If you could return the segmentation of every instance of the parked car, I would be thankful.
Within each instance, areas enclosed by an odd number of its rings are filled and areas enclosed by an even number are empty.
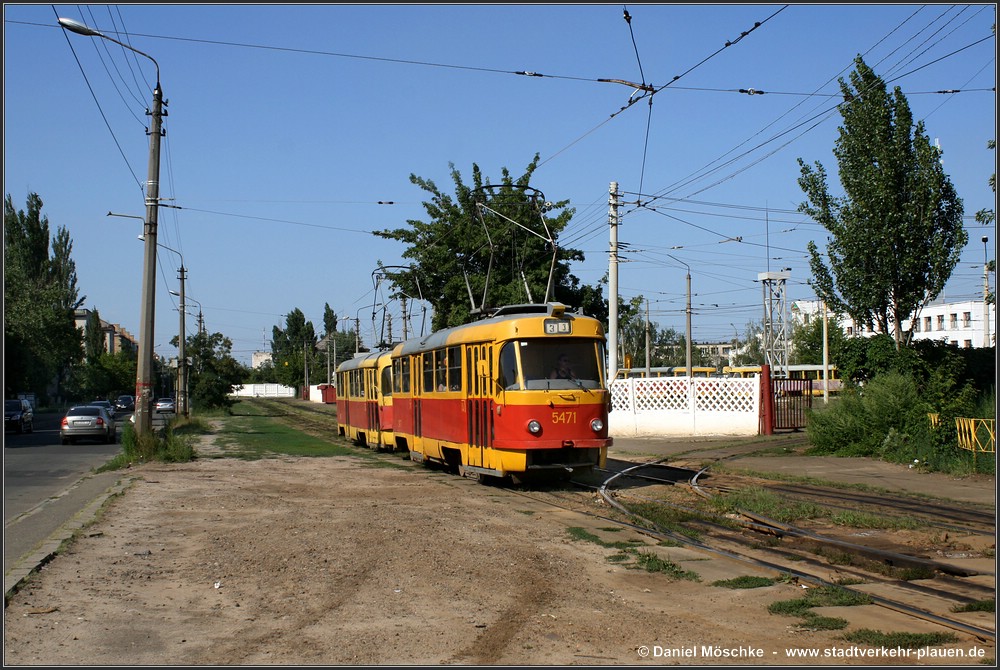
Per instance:
[[[61,420],[60,437],[63,445],[72,443],[79,439],[95,439],[103,441],[109,444],[114,443],[116,439],[117,426],[113,415],[109,413],[105,407],[96,405],[81,405],[70,408]]]
[[[12,429],[19,433],[33,433],[33,410],[30,403],[24,399],[9,399],[5,401],[5,432]]]
[[[96,399],[87,403],[87,404],[97,406],[103,407],[107,411],[110,416],[114,417],[116,412],[115,405],[111,401],[107,400],[100,399]]]
[[[174,398],[164,397],[166,398],[161,398],[156,401],[154,407],[154,411],[158,413],[173,413],[176,411]]]
[[[115,408],[119,411],[125,412],[126,411],[134,411],[135,407],[135,400],[134,396],[128,395],[121,395],[116,399]]]

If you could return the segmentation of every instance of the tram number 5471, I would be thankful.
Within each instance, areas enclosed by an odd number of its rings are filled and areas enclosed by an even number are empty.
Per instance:
[[[562,412],[552,412],[552,420],[553,424],[575,424],[577,421],[577,411],[564,411]]]

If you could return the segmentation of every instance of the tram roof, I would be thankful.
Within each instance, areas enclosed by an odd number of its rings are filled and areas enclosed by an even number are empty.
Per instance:
[[[501,336],[504,340],[517,333],[514,329],[518,323],[527,320],[535,320],[539,317],[573,319],[593,319],[586,316],[566,311],[565,304],[552,302],[504,306],[495,311],[492,316],[473,322],[440,330],[423,337],[408,339],[392,351],[394,356],[411,354],[440,348],[459,342],[493,339],[498,327],[506,332]]]

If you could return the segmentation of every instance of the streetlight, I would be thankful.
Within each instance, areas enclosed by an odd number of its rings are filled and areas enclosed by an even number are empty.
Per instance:
[[[199,322],[198,333],[202,332],[202,322],[201,303],[195,299],[185,295],[183,280],[180,293],[170,290],[169,293],[179,298],[180,325],[179,368],[178,387],[178,401],[182,415],[186,417],[190,416],[190,397],[189,390],[190,368],[185,352],[186,338],[185,317],[186,313],[186,301],[196,302],[199,306]],[[184,380],[181,381],[181,374]]]
[[[181,262],[178,272],[178,277],[180,281],[180,293],[171,290],[168,292],[179,297],[179,303],[180,321],[179,326],[177,390],[177,401],[180,412],[184,417],[188,416],[187,386],[188,376],[185,351],[185,284],[186,272],[183,255],[178,251],[157,241],[157,246],[161,247],[178,255]],[[144,240],[144,235],[139,235],[138,240]],[[108,215],[113,215],[110,211]]]
[[[198,333],[203,334],[205,330],[204,328],[202,304],[198,300],[191,297],[187,295],[187,300],[192,301],[198,304],[199,309],[198,316]]]
[[[692,345],[691,338],[692,334],[691,321],[691,279],[690,268],[688,264],[669,254],[664,254],[668,257],[685,266],[687,271],[686,278],[686,331],[686,372],[689,379],[692,375]]]
[[[141,436],[151,431],[152,425],[151,413],[155,294],[156,242],[158,216],[160,149],[162,118],[165,114],[158,63],[155,59],[143,52],[74,20],[59,17],[58,23],[69,31],[86,36],[103,38],[150,59],[156,68],[156,83],[153,94],[150,128],[148,132],[150,139],[147,185],[145,203],[147,211],[144,228],[145,240],[140,323],[136,386],[135,433]]]

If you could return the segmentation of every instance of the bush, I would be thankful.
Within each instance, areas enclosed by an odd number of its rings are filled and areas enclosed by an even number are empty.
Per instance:
[[[121,439],[122,453],[107,464],[106,469],[117,469],[135,464],[151,461],[174,462],[186,462],[194,459],[194,450],[191,443],[192,438],[175,432],[172,425],[168,425],[161,436],[153,432],[138,436],[131,422],[126,422],[122,430]]]
[[[865,385],[845,389],[837,403],[810,411],[807,426],[807,433],[813,446],[812,453],[873,457],[902,462],[910,459],[912,441],[928,434],[929,429],[928,414],[931,408],[919,398],[915,381],[912,376],[895,372],[878,375]]]

